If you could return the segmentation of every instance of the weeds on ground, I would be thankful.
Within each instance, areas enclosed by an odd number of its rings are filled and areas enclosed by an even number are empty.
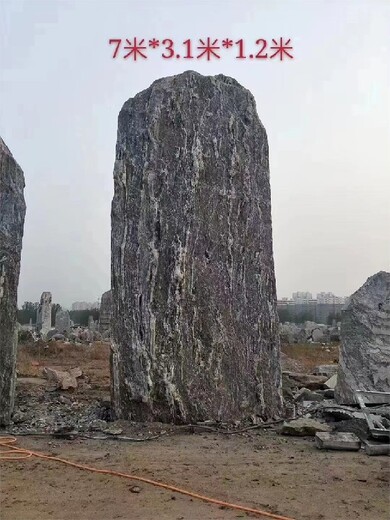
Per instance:
[[[299,361],[304,367],[306,371],[312,371],[317,365],[333,364],[337,364],[339,359],[339,344],[320,345],[316,344],[284,344],[281,349],[283,353],[287,355],[288,358]]]
[[[69,366],[84,365],[94,361],[108,361],[110,349],[110,345],[103,342],[96,342],[91,345],[82,345],[66,344],[60,341],[53,341],[46,343],[42,341],[29,344],[23,344],[18,346],[17,365],[18,375],[26,377],[37,377],[42,375],[42,367],[51,364]]]

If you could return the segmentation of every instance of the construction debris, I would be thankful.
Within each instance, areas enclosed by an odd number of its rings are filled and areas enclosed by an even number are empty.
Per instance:
[[[390,392],[357,391],[355,393],[355,397],[365,417],[372,437],[377,439],[380,438],[390,438],[390,422],[388,418],[380,414],[375,407],[375,405],[379,405],[380,409],[384,407],[380,405],[390,404]]]
[[[283,371],[283,376],[288,377],[292,384],[297,388],[302,388],[304,387],[310,390],[326,389],[325,383],[328,379],[327,376],[319,376],[303,373],[297,373],[293,372]]]
[[[317,393],[306,388],[301,388],[297,393],[294,398],[295,402],[307,401],[318,402],[324,400],[324,396],[319,393]]]
[[[337,384],[337,374],[335,374],[329,378],[325,383],[325,386],[329,389],[330,389],[334,390]]]
[[[363,446],[365,450],[367,455],[371,456],[386,455],[390,455],[390,443],[388,442],[381,442],[369,439],[367,439],[366,441],[365,439]]]

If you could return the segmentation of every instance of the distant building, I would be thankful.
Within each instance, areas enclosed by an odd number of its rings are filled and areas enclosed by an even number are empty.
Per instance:
[[[292,295],[292,300],[297,303],[305,303],[313,299],[312,295],[313,294],[309,292],[305,292],[299,291],[301,292],[294,292]]]
[[[344,297],[340,297],[336,296],[331,292],[322,292],[317,294],[317,302],[320,304],[345,304],[346,302],[346,298]]]
[[[283,314],[284,318],[294,322],[301,320],[305,321],[308,320],[318,323],[326,324],[330,315],[335,315],[340,314],[344,307],[349,302],[349,297],[339,297],[330,292],[324,292],[318,293],[316,299],[312,299],[312,293],[308,292],[299,291],[293,293],[291,299],[283,298],[277,301],[278,310]]]

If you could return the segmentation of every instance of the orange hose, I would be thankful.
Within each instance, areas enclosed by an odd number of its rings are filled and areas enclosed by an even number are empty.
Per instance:
[[[192,492],[170,485],[142,477],[107,469],[100,469],[82,464],[75,463],[55,456],[49,456],[39,452],[13,446],[17,440],[13,437],[0,437],[0,460],[16,460],[34,457],[60,462],[73,467],[84,470],[96,473],[116,476],[133,480],[149,484],[201,500],[206,502],[215,504],[229,508],[259,515],[265,517],[271,518],[275,520],[295,520],[290,517],[282,516],[257,509],[252,508],[215,499]]]

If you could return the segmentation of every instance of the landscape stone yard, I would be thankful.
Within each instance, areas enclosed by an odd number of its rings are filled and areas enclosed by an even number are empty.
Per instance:
[[[126,102],[119,114],[112,211],[112,289],[102,295],[101,321],[89,316],[87,328],[72,323],[69,312],[53,305],[51,292],[45,290],[36,309],[36,325],[18,326],[16,300],[24,219],[23,174],[6,145],[1,141],[1,196],[6,210],[1,221],[3,240],[1,291],[1,423],[4,432],[0,438],[2,470],[1,506],[7,519],[68,519],[113,518],[233,518],[248,514],[277,519],[384,518],[388,507],[390,408],[390,273],[379,271],[349,298],[339,325],[278,323],[272,241],[268,146],[266,132],[257,115],[253,96],[233,79],[222,75],[209,77],[190,71],[154,82],[151,87]],[[45,482],[51,492],[40,492]],[[288,340],[281,350],[281,337]]]
[[[294,2],[156,1],[0,0],[0,114],[0,520],[218,520],[248,518],[279,520],[390,520],[390,249],[388,82],[390,6],[381,0]]]

